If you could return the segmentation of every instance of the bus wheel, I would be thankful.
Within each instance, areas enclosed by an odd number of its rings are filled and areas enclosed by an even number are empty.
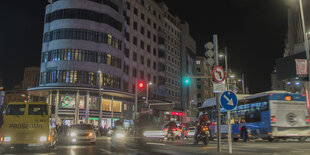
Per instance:
[[[272,138],[268,138],[268,141],[271,142],[278,142],[278,139]]]
[[[238,138],[233,138],[233,141],[236,142],[240,139]]]
[[[301,142],[305,142],[306,138],[307,137],[300,137],[299,140]]]

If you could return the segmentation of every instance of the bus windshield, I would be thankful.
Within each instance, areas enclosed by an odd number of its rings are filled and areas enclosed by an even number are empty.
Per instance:
[[[30,104],[29,107],[28,114],[31,115],[48,115],[47,108],[47,106],[46,105],[42,105]]]
[[[26,105],[24,104],[15,105],[13,104],[14,105],[9,105],[7,111],[6,110],[6,115],[24,115]]]

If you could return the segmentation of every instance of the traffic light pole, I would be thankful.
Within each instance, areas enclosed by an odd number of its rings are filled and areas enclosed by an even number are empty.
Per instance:
[[[216,93],[216,97],[217,111],[217,144],[218,152],[221,152],[221,118],[220,114],[221,116],[220,107],[220,101],[219,103],[220,94],[218,93]],[[216,34],[214,35],[213,36],[213,42],[215,50],[215,60],[216,58],[215,62],[216,64],[214,65],[218,66],[219,65],[218,58],[218,39]]]
[[[134,112],[134,116],[133,117],[135,122],[133,123],[136,124],[137,117],[137,113],[138,99],[137,91],[138,87],[137,85],[138,83],[136,79],[135,86],[135,101]]]

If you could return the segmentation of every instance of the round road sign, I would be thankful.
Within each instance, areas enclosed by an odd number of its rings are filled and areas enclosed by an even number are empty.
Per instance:
[[[224,69],[220,66],[216,66],[213,68],[212,75],[214,82],[218,83],[224,81],[225,77],[225,73]]]

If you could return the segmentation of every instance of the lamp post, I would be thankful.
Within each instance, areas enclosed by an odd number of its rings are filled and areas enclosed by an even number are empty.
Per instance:
[[[227,47],[225,47],[225,51],[224,55],[219,55],[220,58],[224,57],[225,61],[225,69],[226,75],[228,75],[228,71],[227,56]],[[226,76],[225,80],[227,88],[228,91],[229,89],[229,78],[230,77]]]
[[[146,94],[146,107],[148,107],[148,91],[149,85],[152,85],[152,82],[148,82],[150,83],[147,83]]]
[[[99,93],[98,91],[99,95],[99,120],[98,124],[99,128],[102,127],[102,99],[101,90],[102,78],[101,80],[102,75],[100,70],[98,71],[99,79]]]
[[[302,0],[299,0],[300,11],[302,23],[303,32],[304,42],[304,46],[306,54],[307,61],[308,63],[307,62],[308,72],[308,79],[306,91],[307,96],[306,97],[307,104],[308,108],[308,113],[309,111],[310,106],[309,103],[309,89],[310,75],[309,58],[309,46],[306,30],[305,25],[304,14],[303,9],[303,5]]]

